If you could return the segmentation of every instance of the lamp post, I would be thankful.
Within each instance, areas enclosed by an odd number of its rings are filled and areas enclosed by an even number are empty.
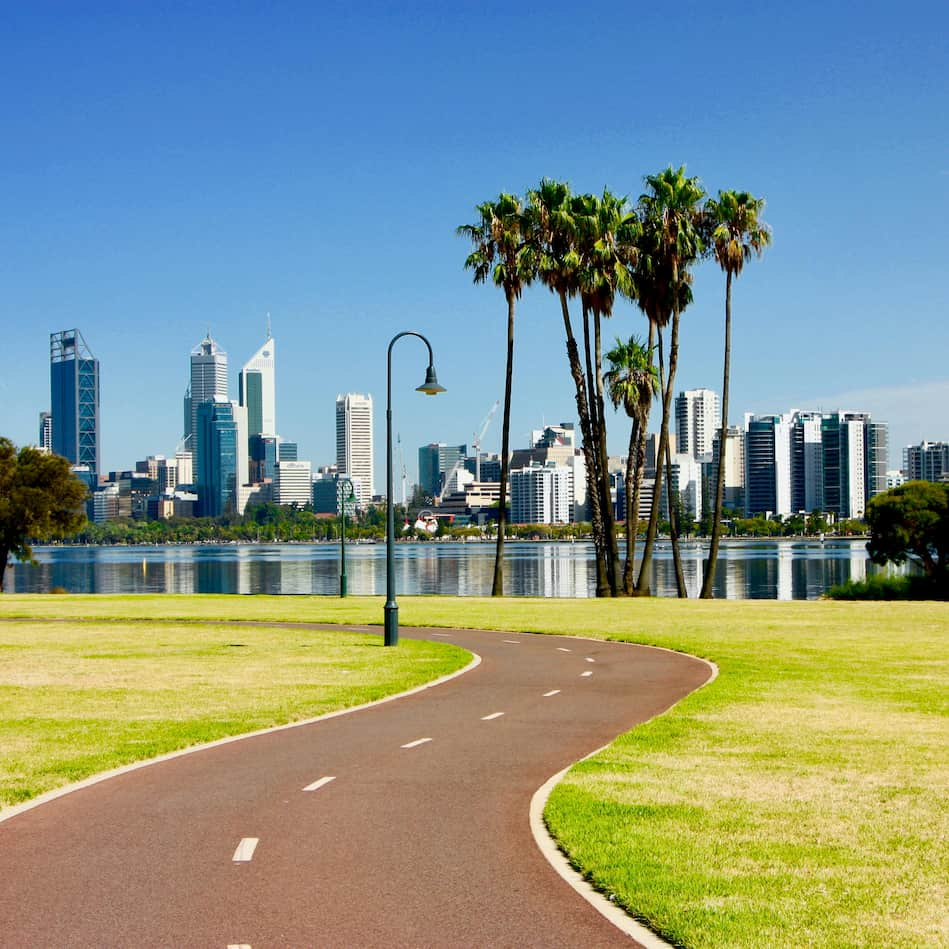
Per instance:
[[[349,477],[337,477],[337,494],[340,507],[341,530],[340,535],[341,539],[340,552],[340,598],[347,597],[347,582],[345,552],[345,537],[346,503],[355,499],[353,484]],[[348,487],[348,495],[344,490],[344,485]]]
[[[386,600],[384,607],[384,646],[395,646],[398,642],[398,608],[395,596],[394,541],[393,469],[392,426],[392,413],[391,409],[392,395],[391,377],[392,351],[394,345],[401,337],[412,336],[422,339],[428,350],[429,359],[424,383],[415,390],[428,395],[434,395],[446,391],[438,382],[433,363],[433,353],[431,345],[425,336],[416,332],[406,331],[397,334],[389,343],[387,354],[387,401],[386,405],[387,471],[386,503],[387,511],[386,558],[387,571]]]

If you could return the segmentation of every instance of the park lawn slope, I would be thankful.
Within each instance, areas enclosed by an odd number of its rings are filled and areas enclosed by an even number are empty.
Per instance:
[[[564,850],[594,883],[667,938],[686,946],[949,946],[949,904],[947,900],[949,816],[949,604],[635,600],[614,601],[457,599],[433,597],[401,599],[401,623],[578,635],[650,644],[692,653],[716,662],[720,675],[655,721],[637,728],[570,772],[550,798],[545,818]],[[174,615],[181,620],[206,621],[212,614],[247,619],[381,623],[383,602],[377,598],[169,597],[1,597],[0,614],[27,613],[66,616]]]
[[[470,661],[470,654],[454,646],[406,640],[398,650],[384,649],[378,637],[348,632],[172,622],[50,622],[15,620],[0,622],[0,808],[23,802],[43,793],[115,767],[217,739],[313,717],[401,692],[462,668]]]

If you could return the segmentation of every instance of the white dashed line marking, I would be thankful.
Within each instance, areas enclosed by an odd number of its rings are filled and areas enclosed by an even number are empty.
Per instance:
[[[594,663],[596,662],[595,658],[587,657],[586,656],[585,661],[589,663]]]
[[[504,712],[496,712],[482,717],[481,721],[487,721],[495,719],[500,717],[504,715]]]
[[[451,635],[446,633],[435,632],[431,634],[432,636],[441,637],[448,637]]]
[[[308,792],[317,790],[336,779],[335,776],[324,776],[303,788],[303,791]]]
[[[593,672],[588,670],[588,671],[583,672],[580,677],[589,677],[593,675]]]
[[[521,641],[511,640],[504,640],[503,642],[506,644],[519,644],[520,642]]]
[[[227,949],[252,949],[251,944],[229,944]]]
[[[232,858],[233,862],[249,862],[252,858],[260,838],[242,838]]]
[[[432,742],[432,738],[428,737],[425,737],[402,745],[401,748],[405,749],[409,749],[414,748],[428,742]]]
[[[567,652],[571,652],[571,649],[564,647],[557,647],[557,650],[560,651]]]
[[[562,691],[558,689],[553,689],[543,694],[543,697],[550,697],[560,693]]]

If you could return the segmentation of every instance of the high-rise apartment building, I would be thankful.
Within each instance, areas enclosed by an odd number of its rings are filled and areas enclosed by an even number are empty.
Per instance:
[[[923,441],[918,445],[908,446],[904,449],[903,468],[907,480],[924,480],[934,482],[939,482],[949,477],[949,443]]]
[[[793,513],[821,511],[825,510],[822,429],[823,414],[819,412],[792,412],[791,453],[792,477],[792,490],[791,509]]]
[[[743,510],[744,506],[745,471],[744,452],[745,446],[744,433],[740,426],[729,426],[727,430],[725,457],[725,473],[723,489],[723,508],[731,510]],[[709,488],[707,492],[708,502],[711,508],[714,509],[717,473],[720,453],[720,430],[714,438],[712,463],[709,469]]]
[[[573,521],[573,482],[574,474],[573,469],[551,462],[542,465],[534,463],[527,467],[512,470],[510,487],[511,497],[511,522],[531,524],[565,524]]]
[[[336,401],[336,429],[337,463],[339,474],[353,478],[359,506],[365,508],[374,494],[373,467],[373,424],[371,395],[349,393],[345,395],[338,395]]]
[[[88,348],[78,328],[50,334],[51,428],[51,448],[53,452],[66,458],[75,465],[88,467],[94,482],[100,468],[99,421],[99,363]]]
[[[792,483],[791,464],[791,415],[755,415],[748,413],[745,417],[745,512],[750,516],[769,513],[785,516],[792,513],[791,487]]]
[[[42,411],[39,416],[39,424],[38,447],[45,451],[52,451],[52,412]]]
[[[261,435],[276,436],[275,409],[275,378],[274,341],[268,332],[268,338],[241,370],[238,377],[239,393],[239,404],[247,409],[249,436]]]
[[[195,457],[195,467],[199,469],[201,464],[195,440],[193,436],[197,429],[197,415],[199,405],[206,401],[217,400],[228,400],[227,355],[212,338],[209,333],[192,351],[190,361],[190,384],[185,399],[185,414],[184,447],[192,451]]]
[[[711,458],[715,434],[721,430],[721,408],[718,394],[710,389],[701,388],[680,392],[675,401],[676,428],[678,453],[689,455],[696,459]]]
[[[866,441],[866,425],[870,417],[862,413],[837,412],[823,415],[821,426],[824,478],[824,510],[841,518],[862,518],[866,507],[867,494]]]

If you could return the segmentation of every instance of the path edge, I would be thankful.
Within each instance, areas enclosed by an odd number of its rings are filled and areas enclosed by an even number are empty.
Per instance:
[[[29,800],[0,811],[0,823],[47,803],[72,793],[127,773],[180,757],[228,744],[281,731],[310,725],[329,719],[357,712],[416,694],[450,681],[471,671],[482,663],[481,655],[465,649],[472,657],[470,662],[460,669],[419,686],[372,701],[326,713],[313,717],[253,731],[229,736],[169,752],[156,757],[130,763],[57,788]]]
[[[577,893],[607,920],[645,949],[675,949],[675,947],[640,922],[594,887],[583,875],[574,868],[551,834],[543,818],[543,813],[550,796],[556,786],[576,764],[595,756],[610,747],[612,741],[586,755],[549,778],[532,796],[529,809],[529,824],[537,847],[555,872]],[[710,677],[693,690],[657,715],[638,723],[633,728],[637,728],[667,713],[689,695],[709,685],[719,676],[718,665],[707,659],[663,647],[631,643],[641,648],[655,649],[680,655],[686,655],[707,665],[711,671]],[[605,641],[586,637],[570,637],[597,642]]]

